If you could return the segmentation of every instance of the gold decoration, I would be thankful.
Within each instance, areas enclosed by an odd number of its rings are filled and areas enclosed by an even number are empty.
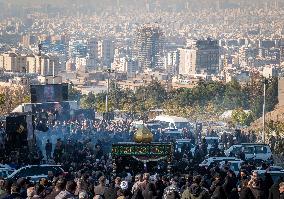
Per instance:
[[[137,143],[151,143],[153,139],[153,135],[151,131],[146,127],[144,125],[136,131],[134,135],[134,141]]]
[[[16,131],[16,132],[21,134],[24,130],[26,128],[21,124],[17,130]]]

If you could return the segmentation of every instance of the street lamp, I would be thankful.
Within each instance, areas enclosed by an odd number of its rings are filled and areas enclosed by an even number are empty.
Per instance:
[[[266,99],[266,85],[268,84],[268,80],[265,78],[264,77],[263,84],[263,90],[264,88],[263,93],[263,125],[262,138],[262,142],[265,143],[265,115]]]

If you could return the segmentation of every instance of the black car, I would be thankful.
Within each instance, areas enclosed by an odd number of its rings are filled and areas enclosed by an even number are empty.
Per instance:
[[[30,165],[21,168],[15,171],[10,175],[6,178],[9,180],[16,180],[20,178],[30,178],[30,180],[35,181],[36,181],[42,178],[47,178],[49,170],[50,171],[52,172],[54,176],[57,176],[61,174],[64,174],[64,171],[60,165]]]

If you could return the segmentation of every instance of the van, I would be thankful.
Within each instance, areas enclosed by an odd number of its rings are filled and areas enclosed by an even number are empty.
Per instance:
[[[267,161],[271,159],[272,157],[272,152],[269,146],[265,144],[247,143],[243,143],[238,145],[233,145],[225,151],[225,155],[228,156],[235,156],[242,151],[245,155],[245,159],[248,160],[256,160]]]
[[[173,116],[163,115],[159,115],[161,116],[157,116],[154,120],[159,122],[164,130],[181,130],[185,128],[189,128],[190,127],[190,123],[189,122],[186,118]]]

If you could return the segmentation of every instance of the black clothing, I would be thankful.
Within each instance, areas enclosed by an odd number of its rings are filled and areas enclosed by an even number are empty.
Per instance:
[[[276,182],[278,183],[273,184],[269,190],[269,195],[268,199],[276,199],[280,198],[279,186],[279,182]]]
[[[246,187],[242,188],[241,190],[239,199],[254,199],[254,196],[250,188]]]

